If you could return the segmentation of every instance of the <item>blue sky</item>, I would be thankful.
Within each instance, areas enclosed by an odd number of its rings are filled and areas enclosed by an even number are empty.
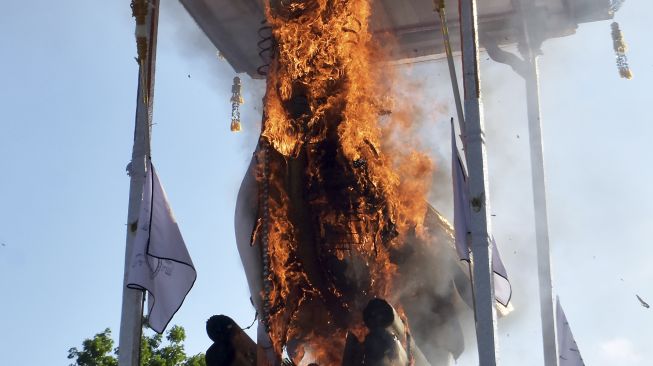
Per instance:
[[[3,51],[0,76],[0,283],[0,365],[68,365],[67,350],[108,326],[118,333],[129,179],[124,170],[131,156],[137,77],[133,24],[128,2],[34,0],[30,2],[6,2],[0,15],[0,47]],[[551,241],[556,292],[560,297],[587,365],[648,365],[653,357],[649,330],[653,328],[653,310],[641,307],[634,294],[653,301],[653,249],[650,239],[652,197],[648,188],[653,177],[649,148],[653,127],[650,111],[653,58],[645,15],[653,11],[651,3],[628,1],[617,16],[631,49],[628,55],[636,78],[630,81],[619,79],[614,63],[609,22],[583,25],[573,37],[547,41],[541,61],[542,99]],[[215,51],[176,1],[164,1],[161,12],[153,134],[153,158],[198,271],[198,281],[173,322],[187,328],[189,354],[209,347],[203,324],[210,315],[225,312],[245,327],[254,317],[233,236],[233,210],[237,189],[256,139],[262,83],[244,80],[246,102],[242,135],[229,133],[229,96],[233,69],[215,56]],[[515,312],[499,321],[500,353],[503,365],[541,364],[529,161],[523,83],[509,68],[483,59],[482,69],[494,231],[513,282]],[[424,127],[431,131],[429,144],[444,179],[436,181],[433,203],[449,215],[451,202],[448,175],[448,119],[453,112],[445,63],[418,64],[405,73],[424,88],[413,98],[423,109]],[[458,363],[464,366],[477,364],[472,349]]]

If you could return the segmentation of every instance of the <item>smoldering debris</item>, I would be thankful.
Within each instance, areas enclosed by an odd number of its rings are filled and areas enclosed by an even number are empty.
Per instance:
[[[649,307],[650,309],[650,305],[645,301],[638,295],[636,293],[636,296],[638,300],[643,307],[648,309]]]

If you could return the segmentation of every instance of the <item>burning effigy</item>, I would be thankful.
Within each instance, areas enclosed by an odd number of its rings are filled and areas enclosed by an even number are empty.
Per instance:
[[[236,210],[236,233],[239,250],[247,275],[253,303],[259,315],[258,364],[279,364],[283,352],[297,365],[386,364],[444,364],[450,353],[457,357],[462,351],[462,334],[455,315],[456,292],[466,293],[468,282],[452,248],[452,231],[449,225],[427,202],[434,167],[427,155],[410,146],[394,143],[408,121],[402,116],[394,117],[392,103],[387,97],[392,84],[387,72],[379,72],[378,53],[368,30],[369,0],[267,0],[266,18],[271,30],[271,42],[262,125],[258,146],[240,190]],[[372,362],[370,350],[384,342],[380,354],[386,361]],[[394,339],[386,340],[374,328],[393,328]],[[403,357],[392,351],[395,342],[402,351]]]

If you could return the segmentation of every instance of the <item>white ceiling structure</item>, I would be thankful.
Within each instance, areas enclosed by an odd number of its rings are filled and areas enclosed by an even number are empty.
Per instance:
[[[258,32],[264,21],[262,0],[180,0],[190,14],[226,59],[237,72],[245,72],[254,77],[260,77],[256,71],[262,63],[259,53],[258,42],[262,39]],[[433,11],[433,0],[373,0],[373,9],[370,21],[371,29],[378,34],[389,33],[394,36],[397,46],[390,56],[395,60],[419,58],[436,56],[444,52],[438,15]],[[580,23],[609,19],[613,15],[609,13],[610,0],[532,0],[537,11],[543,13],[536,28],[541,29],[543,38],[550,38],[566,36],[574,33]],[[521,35],[521,20],[513,5],[513,0],[478,0],[480,36],[492,37],[498,44],[515,44]],[[447,0],[447,9],[453,50],[459,48],[458,23],[458,6],[456,0]]]

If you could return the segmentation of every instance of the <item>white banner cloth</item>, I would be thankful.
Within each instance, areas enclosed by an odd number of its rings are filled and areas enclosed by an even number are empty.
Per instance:
[[[163,333],[169,322],[181,306],[186,296],[194,284],[196,277],[196,272],[175,219],[169,205],[166,194],[150,161],[143,189],[143,196],[135,239],[127,277],[127,287],[135,289],[146,290],[148,294],[148,318],[149,326],[158,333]]]
[[[469,262],[470,258],[469,254],[470,250],[468,243],[468,237],[470,232],[471,218],[469,202],[469,194],[466,175],[463,163],[458,150],[456,141],[455,130],[452,122],[451,130],[452,162],[452,176],[453,188],[455,245],[460,259]],[[499,253],[494,237],[491,235],[492,255],[492,264],[495,299],[504,306],[508,306],[512,293],[511,285],[508,279],[508,275]]]
[[[583,366],[585,365],[580,354],[578,347],[572,333],[568,322],[560,303],[559,298],[557,298],[556,317],[558,342],[559,366]]]

